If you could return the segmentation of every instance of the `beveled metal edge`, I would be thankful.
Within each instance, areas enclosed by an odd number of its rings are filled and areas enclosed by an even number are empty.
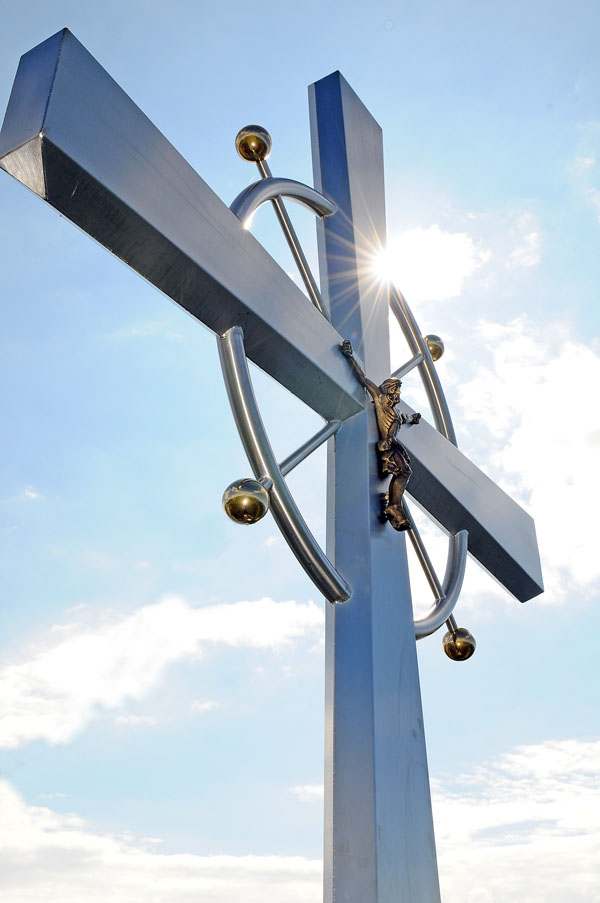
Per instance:
[[[270,491],[270,505],[273,516],[288,545],[310,578],[324,596],[332,603],[339,603],[349,600],[351,589],[325,555],[303,519],[285,482],[264,428],[252,386],[244,347],[243,330],[238,326],[234,326],[217,339],[220,360],[226,389],[240,437],[256,479],[267,478],[273,482]]]

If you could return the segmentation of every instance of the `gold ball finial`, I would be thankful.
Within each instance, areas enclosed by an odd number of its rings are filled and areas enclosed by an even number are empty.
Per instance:
[[[443,340],[438,335],[431,334],[424,336],[424,339],[434,362],[440,359],[444,352],[445,348]]]
[[[256,125],[248,125],[240,130],[237,135],[235,140],[235,144],[238,154],[244,159],[251,162],[259,162],[264,160],[269,156],[272,146],[272,140],[270,135],[263,127]]]
[[[223,495],[222,501],[225,512],[235,522],[241,524],[254,524],[264,517],[269,509],[269,494],[261,483],[252,479],[236,480],[228,486]]]
[[[458,628],[454,631],[449,631],[444,635],[442,643],[444,651],[448,657],[455,661],[464,661],[470,658],[474,653],[476,646],[476,642],[472,633],[465,628]]]

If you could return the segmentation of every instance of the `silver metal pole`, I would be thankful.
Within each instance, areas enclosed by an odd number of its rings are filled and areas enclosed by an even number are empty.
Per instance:
[[[281,198],[273,198],[272,203],[291,252],[293,256],[310,299],[320,312],[329,320],[329,316],[324,305],[318,288],[309,267],[284,204]],[[268,165],[265,160],[257,160],[257,166],[261,175],[264,179],[271,178],[272,174]]]
[[[284,460],[279,466],[280,471],[283,476],[287,475],[293,469],[314,451],[318,448],[329,438],[338,432],[342,424],[340,420],[334,420],[327,424],[310,439]]]
[[[392,378],[399,379],[403,379],[410,371],[423,362],[425,356],[419,351],[414,357],[392,373]]]
[[[436,601],[440,602],[444,597],[444,591],[435,571],[429,555],[425,547],[408,506],[404,505],[403,507],[405,515],[411,526],[408,535]]]
[[[326,607],[325,794],[324,903],[440,903],[412,610],[404,536],[380,521],[381,495],[388,487],[379,477],[375,449],[379,436],[370,404],[365,412],[349,419],[328,449],[327,553],[354,588],[348,605]],[[388,292],[371,278],[373,254],[386,243],[382,140],[379,126],[338,72],[311,86],[310,96],[315,188],[337,203],[338,213],[318,221],[321,285],[327,285],[332,322],[342,337],[351,340],[371,380],[379,382],[390,376]]]
[[[225,385],[240,437],[256,479],[268,478],[272,483],[270,490],[270,506],[273,516],[292,551],[318,588],[330,602],[344,602],[350,597],[351,589],[323,552],[310,531],[298,509],[281,473],[264,428],[253,390],[244,348],[243,331],[239,326],[234,326],[218,339],[218,349]]]

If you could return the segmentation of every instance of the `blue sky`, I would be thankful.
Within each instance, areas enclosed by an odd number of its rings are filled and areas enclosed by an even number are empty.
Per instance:
[[[338,67],[384,128],[388,230],[399,281],[424,331],[442,334],[448,349],[440,365],[461,448],[535,516],[547,584],[544,596],[520,606],[471,562],[456,618],[478,638],[477,656],[460,666],[445,658],[437,635],[418,644],[443,900],[447,903],[581,903],[600,899],[600,747],[597,662],[600,561],[597,550],[600,348],[600,64],[597,53],[600,11],[594,2],[261,4],[108,3],[34,3],[4,11],[0,46],[0,107],[5,108],[19,56],[66,24],[228,204],[256,174],[233,150],[235,132],[249,122],[261,122],[273,135],[272,171],[307,183],[312,180],[306,86]],[[6,858],[0,881],[6,901],[231,901],[319,900],[322,830],[323,605],[268,519],[247,530],[226,521],[220,495],[231,480],[249,473],[229,412],[212,335],[8,176],[0,178],[1,409],[5,428],[0,475],[0,834]],[[282,459],[318,427],[319,419],[258,372],[254,381],[274,447]],[[324,455],[319,452],[290,476],[290,484],[315,534],[324,538]],[[291,273],[292,266],[269,209],[255,218],[254,233]],[[316,245],[312,217],[294,206],[294,220],[313,264]],[[446,541],[425,525],[424,531],[442,570]],[[415,610],[429,607],[428,590],[414,571]],[[397,366],[409,355],[394,331],[391,356]],[[406,399],[426,410],[415,381],[406,380]],[[458,875],[471,881],[465,898]]]

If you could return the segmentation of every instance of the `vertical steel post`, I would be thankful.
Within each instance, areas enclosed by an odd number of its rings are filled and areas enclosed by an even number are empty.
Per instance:
[[[366,411],[345,422],[337,436],[328,443],[328,520],[327,553],[352,586],[353,597],[343,606],[327,606],[326,641],[325,858],[325,903],[440,903],[410,590],[404,537],[380,520],[381,494],[386,490],[378,475],[375,448],[378,436],[370,404]],[[371,379],[380,382],[390,375],[387,297],[372,272],[372,259],[385,240],[385,212],[381,129],[338,71],[309,87],[315,186],[338,205],[338,212],[318,225],[322,292],[329,306],[332,322],[342,336],[351,340]]]

